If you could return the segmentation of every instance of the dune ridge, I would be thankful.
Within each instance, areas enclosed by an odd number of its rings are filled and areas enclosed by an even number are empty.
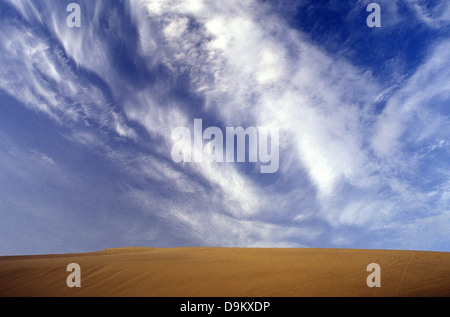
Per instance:
[[[91,253],[0,257],[0,296],[5,297],[13,296],[24,297],[108,296],[119,297],[135,296],[178,297],[250,297],[357,296],[450,296],[450,252],[378,250],[289,248],[201,248],[131,248],[109,249]],[[81,268],[81,288],[69,288],[65,282],[70,272],[66,271],[68,263],[78,263]],[[381,269],[381,287],[367,287],[366,280],[369,274],[366,270],[368,263],[378,263]]]

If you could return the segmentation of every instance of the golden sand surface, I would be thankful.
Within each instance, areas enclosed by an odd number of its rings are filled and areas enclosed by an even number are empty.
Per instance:
[[[343,249],[276,248],[121,248],[89,253],[75,254],[20,256],[0,256],[0,296],[34,296],[64,297],[68,296],[159,297],[287,297],[344,296],[348,297],[375,296],[450,296],[450,253],[444,252]],[[69,263],[78,263],[81,269],[81,287],[67,287],[66,280],[70,273],[66,270]],[[370,263],[380,264],[381,287],[367,287],[366,278],[372,273],[365,270]]]

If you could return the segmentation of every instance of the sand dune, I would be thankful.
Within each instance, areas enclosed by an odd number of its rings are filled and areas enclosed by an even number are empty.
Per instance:
[[[321,249],[206,248],[124,248],[81,254],[0,257],[0,296],[164,296],[187,297],[207,296],[232,297],[365,296],[450,296],[450,253],[437,252],[376,250]],[[69,274],[66,270],[68,263],[78,263],[81,268],[81,288],[69,288],[66,283],[66,279]],[[378,263],[381,268],[381,287],[367,287],[366,280],[369,274],[366,270],[368,263]]]

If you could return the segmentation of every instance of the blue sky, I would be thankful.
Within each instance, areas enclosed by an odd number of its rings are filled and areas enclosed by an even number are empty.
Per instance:
[[[0,255],[81,252],[94,251],[112,247],[141,246],[166,247],[197,246],[370,248],[450,251],[450,1],[395,0],[375,1],[381,6],[381,28],[368,28],[366,6],[372,1],[208,1],[204,0],[68,1],[30,1],[0,0]],[[280,129],[280,166],[276,174],[261,174],[257,163],[176,163],[171,160],[172,130],[181,126],[191,128],[195,118],[203,119],[203,126],[232,127],[266,126]],[[81,28],[68,28],[66,6],[73,1],[81,5]]]

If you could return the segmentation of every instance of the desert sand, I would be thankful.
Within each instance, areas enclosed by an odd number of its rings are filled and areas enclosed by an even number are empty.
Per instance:
[[[123,297],[128,296],[187,297],[261,297],[348,296],[352,297],[369,296],[450,296],[450,253],[439,252],[379,250],[284,248],[269,249],[263,248],[123,248],[80,254],[21,256],[10,256],[0,257],[0,296],[48,296],[55,297],[78,296],[104,296]],[[81,268],[81,287],[69,288],[65,282],[70,273],[66,271],[68,263],[78,263]],[[381,287],[367,287],[366,280],[371,272],[366,271],[368,263],[379,263],[381,270],[380,278]]]

